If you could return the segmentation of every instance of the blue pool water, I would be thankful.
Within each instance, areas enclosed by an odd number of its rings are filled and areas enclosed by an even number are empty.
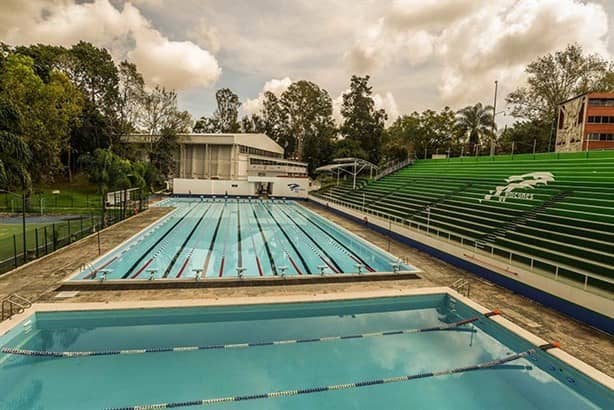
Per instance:
[[[73,279],[97,279],[106,273],[106,279],[180,279],[193,278],[198,274],[206,279],[237,277],[240,271],[246,277],[293,275],[390,272],[397,261],[390,255],[373,247],[318,215],[291,201],[268,201],[241,199],[172,199],[165,201],[162,205],[176,208],[171,214],[78,274]],[[400,271],[416,271],[413,267],[401,264]]]
[[[38,313],[0,338],[0,345],[42,351],[96,351],[237,343],[323,337],[436,326],[476,316],[480,320],[453,330],[307,343],[272,345],[244,348],[67,358],[10,355],[0,353],[0,409],[93,409],[187,401],[229,396],[242,396],[284,390],[353,382],[458,368],[496,359],[535,347],[445,294],[424,296],[314,303],[225,307],[156,309],[51,313]],[[388,384],[294,396],[211,405],[215,409],[510,409],[571,409],[612,408],[613,393],[543,351],[494,368]]]

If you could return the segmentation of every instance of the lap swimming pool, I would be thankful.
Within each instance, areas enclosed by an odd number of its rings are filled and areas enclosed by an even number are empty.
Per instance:
[[[160,205],[176,207],[171,213],[90,265],[85,266],[71,279],[82,281],[92,280],[187,279],[198,277],[206,279],[247,277],[355,274],[382,272],[416,272],[414,267],[401,263],[391,255],[373,246],[298,204],[281,200],[269,201],[242,199],[186,199],[167,199]]]
[[[305,303],[51,312],[36,312],[0,338],[0,387],[0,409],[123,409],[207,406],[220,409],[393,409],[408,408],[431,409],[583,409],[610,407],[614,398],[611,390],[502,326],[497,320],[445,293],[423,295]]]

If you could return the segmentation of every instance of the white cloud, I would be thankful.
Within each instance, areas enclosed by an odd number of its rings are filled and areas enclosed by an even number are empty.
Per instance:
[[[116,60],[127,58],[136,64],[149,84],[157,84],[176,89],[211,85],[220,77],[221,70],[215,57],[208,51],[189,41],[172,41],[154,28],[135,6],[126,2],[121,9],[117,9],[107,0],[97,0],[93,2],[76,4],[67,0],[58,0],[50,2],[42,0],[33,0],[25,2],[10,0],[4,7],[0,21],[0,37],[9,44],[22,45],[41,43],[69,46],[83,40],[108,49]]]
[[[438,90],[443,103],[455,105],[471,103],[490,95],[492,91],[492,82],[496,79],[507,87],[502,91],[510,91],[522,81],[524,67],[538,56],[563,48],[570,43],[579,43],[588,52],[597,52],[607,57],[608,20],[606,12],[601,5],[573,0],[507,0],[493,1],[461,0],[427,1],[397,0],[389,9],[384,11],[372,21],[371,25],[356,35],[355,45],[345,54],[353,68],[359,71],[372,71],[388,69],[394,65],[408,65],[412,67],[427,63],[433,67],[432,76],[439,75]]]
[[[257,97],[253,99],[247,99],[243,102],[242,107],[243,111],[248,114],[253,114],[258,112],[262,110],[266,91],[270,91],[278,97],[291,85],[293,81],[289,77],[285,77],[281,79],[272,79],[266,82]]]
[[[219,30],[215,27],[209,24],[206,19],[200,18],[198,22],[194,27],[194,28],[188,31],[188,36],[198,44],[215,54],[219,52],[221,45]]]

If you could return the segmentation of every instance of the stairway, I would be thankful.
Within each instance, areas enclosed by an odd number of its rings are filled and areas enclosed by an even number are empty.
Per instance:
[[[573,194],[573,190],[564,190],[553,196],[539,205],[507,222],[501,226],[477,239],[476,243],[478,247],[482,247],[488,243],[493,243],[496,241],[497,237],[504,236],[507,231],[515,231],[517,226],[525,223],[529,219],[536,217],[538,213],[542,212],[569,196]]]
[[[430,208],[430,209],[434,208],[439,204],[453,197],[459,193],[463,191],[472,186],[472,182],[465,184],[459,188],[444,195],[436,200],[425,205],[413,212],[406,215],[406,219],[412,219],[426,211]]]

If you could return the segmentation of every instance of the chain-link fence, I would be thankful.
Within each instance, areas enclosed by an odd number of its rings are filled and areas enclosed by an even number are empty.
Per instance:
[[[5,214],[0,221],[0,274],[8,271],[25,263],[50,253],[60,248],[133,215],[147,208],[147,200],[140,190],[132,190],[132,195],[113,194],[114,199],[109,202],[108,194],[104,203],[101,195],[56,196],[51,198],[50,202],[44,201],[40,209],[31,205],[46,197],[37,198],[35,194],[26,201],[26,214],[24,223],[22,200],[16,195],[1,197],[0,211]],[[25,239],[23,233],[25,228]]]

